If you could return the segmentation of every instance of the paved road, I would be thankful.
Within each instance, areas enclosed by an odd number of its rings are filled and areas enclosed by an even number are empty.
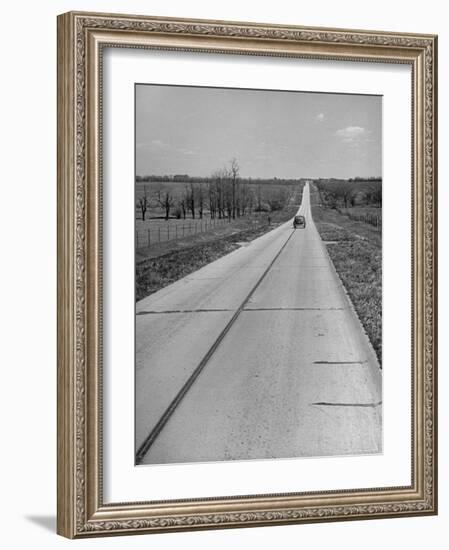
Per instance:
[[[139,463],[163,463],[218,460],[362,454],[381,452],[382,436],[381,372],[374,352],[334,270],[311,216],[309,183],[305,185],[300,212],[307,218],[306,228],[294,230],[289,222],[136,304],[136,445]]]

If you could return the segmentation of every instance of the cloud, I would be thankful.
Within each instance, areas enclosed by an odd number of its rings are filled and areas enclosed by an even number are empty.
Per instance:
[[[156,149],[166,149],[170,148],[170,145],[163,141],[159,139],[154,139],[150,141],[150,144],[151,148]]]
[[[323,122],[324,121],[326,117],[325,117],[324,113],[320,113],[316,116],[316,120],[319,122]]]
[[[355,126],[349,126],[342,129],[337,130],[335,135],[340,138],[343,142],[348,143],[353,143],[358,142],[366,137],[368,133],[363,127]]]
[[[137,142],[136,145],[136,149],[149,151],[154,152],[160,152],[171,148],[169,144],[159,139],[153,139],[149,141]]]

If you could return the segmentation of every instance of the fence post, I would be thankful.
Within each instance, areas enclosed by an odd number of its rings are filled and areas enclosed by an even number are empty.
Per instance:
[[[137,229],[135,233],[136,243],[136,249],[138,249],[138,234]]]
[[[149,247],[151,242],[150,235],[150,229],[148,229],[148,245]]]
[[[161,240],[161,236],[160,227],[159,225],[158,230],[159,237],[158,241],[160,244]]]

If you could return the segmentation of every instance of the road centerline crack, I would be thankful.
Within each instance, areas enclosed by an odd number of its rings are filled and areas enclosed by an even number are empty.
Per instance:
[[[275,308],[277,307],[255,308],[249,307],[242,310],[246,312],[269,311],[342,311],[346,308],[336,307],[281,307]]]
[[[345,403],[323,402],[319,402],[311,403],[311,405],[316,406],[325,406],[346,407],[361,407],[374,408],[379,406],[382,405],[382,401],[378,401],[380,402],[370,403]]]
[[[362,361],[314,361],[313,364],[330,365],[354,365],[365,364],[369,361],[365,360],[360,360]]]
[[[203,309],[181,310],[163,310],[159,311],[155,310],[143,311],[137,312],[136,315],[142,315],[173,314],[197,313],[220,312],[229,312],[236,311],[233,309],[220,309],[218,308],[214,309]]]

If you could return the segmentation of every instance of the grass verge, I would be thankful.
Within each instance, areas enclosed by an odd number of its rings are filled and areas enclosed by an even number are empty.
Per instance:
[[[342,281],[350,297],[361,322],[373,346],[380,364],[382,364],[382,237],[380,231],[368,224],[351,220],[336,211],[319,206],[316,194],[312,194],[312,213],[317,228],[323,240],[327,245],[327,250]]]

